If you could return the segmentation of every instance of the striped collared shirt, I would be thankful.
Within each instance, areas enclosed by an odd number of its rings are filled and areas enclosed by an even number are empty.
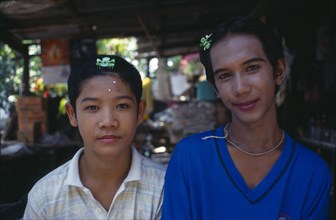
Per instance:
[[[132,147],[132,161],[129,173],[117,192],[108,211],[95,199],[89,189],[84,186],[80,180],[78,164],[80,156],[83,152],[83,147],[78,151],[71,160],[51,172],[36,183],[28,195],[28,201],[24,215],[24,219],[121,219],[125,220],[130,219],[160,219],[163,193],[163,187],[165,171],[166,167],[140,155],[134,147]]]

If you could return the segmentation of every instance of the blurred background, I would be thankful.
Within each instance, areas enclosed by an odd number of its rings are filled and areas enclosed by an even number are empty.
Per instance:
[[[36,181],[50,171],[71,158],[81,145],[81,140],[76,129],[71,127],[65,113],[65,104],[67,100],[67,88],[66,83],[70,70],[87,57],[96,54],[117,54],[124,57],[136,66],[141,73],[144,87],[143,98],[148,102],[144,122],[139,128],[133,144],[146,156],[163,163],[167,164],[176,143],[184,136],[214,128],[228,120],[227,110],[217,98],[205,77],[198,55],[200,38],[206,34],[219,24],[234,16],[243,15],[253,15],[270,25],[282,40],[288,65],[286,82],[277,95],[278,116],[282,127],[301,142],[316,152],[328,162],[333,175],[332,199],[330,211],[330,219],[335,218],[336,134],[336,53],[335,11],[336,5],[335,0],[224,0],[220,1],[200,0],[182,0],[178,1],[158,0],[139,1],[77,0],[0,0],[0,134],[1,138],[0,165],[0,209],[19,213],[25,205],[25,196]]]

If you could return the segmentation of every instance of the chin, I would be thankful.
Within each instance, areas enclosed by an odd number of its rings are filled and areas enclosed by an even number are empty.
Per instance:
[[[246,114],[242,115],[238,115],[238,117],[232,117],[232,121],[236,120],[239,121],[244,124],[251,124],[256,123],[260,121],[261,121],[262,117],[258,116],[260,115],[254,114]]]

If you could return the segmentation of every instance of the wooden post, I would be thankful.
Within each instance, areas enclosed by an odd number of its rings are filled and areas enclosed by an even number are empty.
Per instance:
[[[22,78],[22,96],[28,96],[30,93],[29,88],[30,90],[29,77],[30,79],[29,68],[29,59],[28,46],[26,46],[26,50],[24,54],[22,54],[24,59],[24,68]]]

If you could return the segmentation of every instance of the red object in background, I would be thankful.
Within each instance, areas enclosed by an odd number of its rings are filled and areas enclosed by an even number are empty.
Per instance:
[[[43,91],[43,96],[44,98],[48,98],[49,96],[49,92],[47,91]]]
[[[70,63],[69,46],[69,41],[65,39],[52,39],[50,40],[41,40],[41,59],[42,65],[43,67],[50,66],[56,66],[60,65],[69,64]]]

